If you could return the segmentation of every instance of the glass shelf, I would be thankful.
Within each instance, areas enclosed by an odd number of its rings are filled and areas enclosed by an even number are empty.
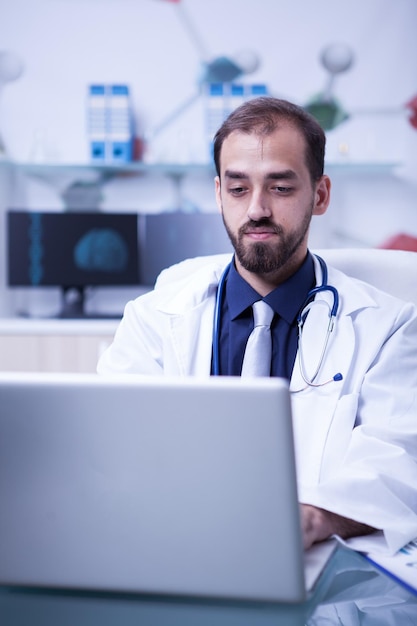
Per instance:
[[[3,159],[0,163],[0,167],[8,167],[13,171],[43,182],[55,190],[61,197],[66,207],[79,206],[77,199],[74,205],[74,198],[80,197],[87,198],[89,206],[99,206],[102,199],[103,187],[112,181],[150,176],[168,176],[173,186],[173,206],[182,207],[185,201],[183,197],[183,182],[186,177],[195,175],[214,176],[215,172],[214,163],[157,163],[133,162],[116,164],[106,163],[67,163],[63,162],[45,163],[26,162]],[[396,162],[356,162],[347,160],[326,161],[325,170],[327,174],[386,175],[402,164]]]
[[[137,175],[151,174],[152,173],[173,176],[183,176],[193,173],[212,173],[215,167],[208,163],[157,163],[133,162],[117,164],[105,163],[35,163],[7,160],[1,160],[0,166],[9,166],[17,169],[28,175],[41,177],[68,174],[74,177],[82,176],[89,173],[97,174],[105,178],[111,178],[128,174]]]
[[[73,178],[82,177],[89,174],[97,175],[106,179],[126,175],[164,174],[169,176],[178,177],[200,173],[213,174],[215,165],[208,163],[156,163],[132,162],[120,164],[102,163],[35,163],[7,160],[0,160],[0,166],[9,166],[15,168],[24,173],[31,176],[48,177],[59,176],[63,174],[72,176]],[[357,173],[379,172],[383,173],[401,166],[401,162],[357,162],[346,159],[345,161],[327,161],[325,168],[334,171],[359,172]]]
[[[88,206],[99,206],[102,200],[102,191],[104,186],[114,180],[120,180],[154,175],[158,176],[163,175],[169,178],[173,186],[173,198],[174,206],[183,206],[185,201],[182,192],[184,177],[192,175],[205,175],[213,177],[215,173],[214,165],[202,163],[162,163],[152,164],[141,162],[133,162],[117,164],[103,163],[35,163],[6,160],[0,161],[0,166],[7,167],[46,184],[53,188],[62,198],[65,206],[70,207],[78,206],[79,198],[87,198]]]

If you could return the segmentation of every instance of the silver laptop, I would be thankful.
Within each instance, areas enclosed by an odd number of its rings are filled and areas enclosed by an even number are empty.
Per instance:
[[[182,379],[133,377],[102,378],[94,375],[48,374],[0,374],[0,584],[25,585],[253,600],[298,602],[304,600],[324,562],[315,549],[308,554],[317,571],[305,570],[300,532],[289,389],[286,381],[279,379],[249,379],[232,378]],[[325,547],[326,559],[332,548]]]

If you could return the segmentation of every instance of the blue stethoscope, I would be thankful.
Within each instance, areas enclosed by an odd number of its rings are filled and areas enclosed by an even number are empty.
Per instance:
[[[324,385],[330,382],[343,380],[342,373],[335,374],[331,379],[321,383],[315,382],[324,360],[325,355],[330,336],[334,328],[339,305],[339,296],[336,288],[328,284],[328,275],[327,266],[324,260],[320,256],[314,255],[320,264],[322,275],[322,281],[320,285],[310,290],[297,318],[298,332],[298,357],[301,375],[306,385],[316,387]],[[316,368],[313,375],[308,376],[306,373],[302,344],[303,326],[308,313],[314,304],[316,295],[326,291],[330,292],[333,298],[333,302],[332,306],[324,300],[319,302],[327,305],[329,320],[326,334]],[[230,270],[231,262],[225,269],[220,279],[217,292],[214,316],[213,341],[213,374],[218,376],[220,372],[219,351],[221,312],[226,282]]]

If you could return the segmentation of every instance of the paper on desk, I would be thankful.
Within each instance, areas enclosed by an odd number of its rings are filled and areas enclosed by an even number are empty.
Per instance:
[[[417,538],[408,543],[393,556],[388,556],[383,554],[370,552],[364,556],[375,565],[404,584],[415,593],[417,593]]]

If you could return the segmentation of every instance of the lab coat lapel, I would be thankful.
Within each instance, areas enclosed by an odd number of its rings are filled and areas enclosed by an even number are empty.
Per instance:
[[[172,369],[181,376],[210,376],[211,366],[213,327],[214,312],[218,285],[219,280],[228,259],[220,263],[209,264],[202,268],[185,283],[177,288],[158,309],[167,316],[168,323],[170,348],[175,356]]]
[[[198,267],[196,271],[186,275],[184,282],[172,283],[174,290],[159,308],[160,312],[166,315],[168,321],[170,350],[174,356],[171,370],[182,376],[209,376],[211,371],[213,328],[214,313],[218,284],[226,266],[230,261],[230,255],[217,255],[212,260],[208,257],[207,264]],[[168,279],[170,270],[166,270]]]
[[[213,318],[214,314],[214,297],[202,302],[197,306],[191,310],[179,315],[172,315],[170,319],[171,338],[173,347],[177,358],[180,375],[206,376],[210,375],[211,367],[212,345]]]

